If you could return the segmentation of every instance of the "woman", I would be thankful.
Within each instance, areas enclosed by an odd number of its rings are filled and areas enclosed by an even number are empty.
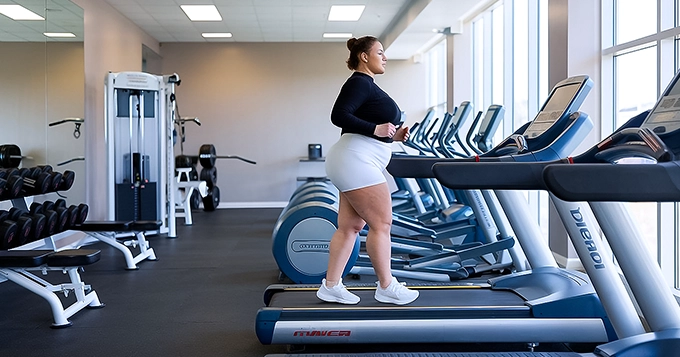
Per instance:
[[[342,273],[353,250],[357,235],[367,223],[369,228],[366,240],[366,248],[378,279],[375,298],[379,302],[402,305],[410,303],[418,297],[418,291],[408,289],[391,275],[391,251],[390,232],[392,220],[392,209],[390,192],[383,172],[391,157],[391,141],[405,141],[408,137],[408,127],[400,127],[401,112],[396,103],[374,83],[374,76],[385,72],[386,60],[382,44],[375,37],[366,36],[358,39],[354,38],[347,41],[347,47],[351,52],[346,64],[353,73],[344,84],[337,98],[331,113],[331,122],[342,129],[341,139],[329,150],[326,159],[326,171],[329,178],[339,191],[338,227],[330,242],[328,270],[316,295],[323,301],[347,304],[356,304],[361,300],[358,296],[348,291],[342,283]]]

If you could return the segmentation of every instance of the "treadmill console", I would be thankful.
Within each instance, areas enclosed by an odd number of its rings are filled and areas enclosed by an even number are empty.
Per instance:
[[[504,114],[504,107],[500,105],[491,105],[488,109],[483,120],[480,125],[478,135],[483,136],[489,136],[489,134],[495,133],[500,122],[500,121],[496,119]]]
[[[646,119],[642,126],[650,129],[657,134],[665,134],[680,129],[680,72],[679,72],[663,93],[662,97],[658,100],[652,111]]]
[[[588,76],[578,76],[568,78],[560,82],[554,87],[545,103],[533,121],[523,134],[526,138],[531,139],[539,136],[547,130],[558,120],[563,117],[568,116],[573,112],[580,107],[592,86],[592,82]]]
[[[464,120],[469,114],[469,113],[472,109],[471,105],[469,101],[463,101],[453,115],[451,122],[454,126],[459,126],[461,122],[461,120]]]

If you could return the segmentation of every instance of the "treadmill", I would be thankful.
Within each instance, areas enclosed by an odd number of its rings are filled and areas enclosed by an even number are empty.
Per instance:
[[[609,304],[620,299],[620,295],[612,294],[595,273],[591,278],[620,339],[597,347],[590,356],[614,357],[665,356],[677,355],[680,345],[680,308],[654,257],[646,252],[642,237],[622,201],[639,202],[680,202],[680,98],[680,72],[678,72],[651,111],[644,112],[631,119],[620,129],[581,155],[563,160],[541,163],[487,163],[475,165],[450,163],[434,165],[433,171],[439,180],[448,187],[463,188],[480,185],[473,182],[472,175],[503,171],[506,180],[495,185],[489,180],[482,185],[515,189],[548,189],[557,207],[570,202],[571,213],[589,206],[608,239],[612,251],[646,322],[646,330],[634,313],[629,320]],[[645,163],[631,164],[621,159],[641,158]],[[611,264],[612,260],[598,262],[596,258],[584,265]],[[590,254],[598,252],[595,245],[590,245]],[[571,219],[578,219],[578,215],[572,214]]]
[[[498,281],[490,280],[488,284],[468,284],[437,286],[412,286],[420,291],[420,296],[414,303],[404,306],[385,305],[373,300],[375,286],[348,286],[349,290],[361,297],[361,302],[356,305],[331,304],[318,300],[315,295],[318,285],[271,285],[264,293],[265,306],[258,311],[256,319],[256,333],[261,343],[298,345],[313,344],[376,343],[457,343],[486,342],[505,343],[516,342],[539,343],[601,343],[613,340],[617,337],[587,276],[580,273],[557,268],[553,258],[553,264],[531,264],[534,269],[500,277]],[[583,101],[592,84],[587,76],[570,77],[556,85],[535,120],[524,126],[492,151],[500,153],[517,153],[526,148],[567,156],[565,149],[573,149],[592,125],[587,115],[573,114]],[[516,157],[533,156],[530,150]],[[432,177],[431,164],[425,168]],[[557,148],[545,147],[554,143],[559,144]],[[579,137],[575,143],[568,138]]]

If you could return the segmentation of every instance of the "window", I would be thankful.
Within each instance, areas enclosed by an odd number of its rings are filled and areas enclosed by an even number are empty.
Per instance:
[[[603,138],[635,115],[652,108],[658,98],[680,65],[680,47],[678,43],[680,32],[680,1],[674,0],[640,1],[634,0],[602,0],[602,39],[603,43],[602,70],[603,77],[602,90],[602,134]],[[628,204],[631,215],[635,218],[649,251],[657,258],[668,282],[677,289],[680,288],[679,263],[676,248],[680,242],[679,238],[680,226],[680,208],[677,203],[632,203]]]
[[[657,1],[625,0],[615,0],[614,4],[615,20],[615,44],[621,44],[656,33],[657,31]]]
[[[429,108],[435,108],[435,118],[442,118],[446,110],[446,80],[447,76],[446,65],[446,41],[442,40],[431,49],[424,54],[427,68],[427,91],[427,104]]]
[[[533,119],[550,90],[548,86],[547,21],[547,2],[524,0],[507,0],[498,2],[473,18],[471,23],[472,35],[472,102],[476,111],[484,111],[492,104],[499,104],[505,106],[505,115],[502,123],[494,137],[494,143],[497,144],[526,122]],[[548,195],[544,192],[527,192],[526,196],[546,236],[548,229]]]

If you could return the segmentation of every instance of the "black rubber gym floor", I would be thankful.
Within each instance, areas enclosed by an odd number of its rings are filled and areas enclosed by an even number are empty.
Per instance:
[[[87,267],[81,275],[85,283],[92,286],[105,306],[101,309],[84,309],[70,318],[73,326],[63,329],[51,329],[52,316],[46,301],[11,282],[0,283],[0,356],[203,356],[232,356],[253,357],[287,352],[287,346],[262,346],[255,335],[254,323],[257,310],[263,306],[263,292],[268,285],[278,283],[278,271],[271,252],[271,233],[281,209],[224,209],[212,212],[194,211],[194,226],[183,226],[183,219],[178,220],[177,239],[168,239],[163,236],[149,236],[149,242],[160,260],[140,262],[138,271],[125,271],[122,255],[116,250],[100,243],[92,246],[102,250],[101,261]],[[449,351],[480,350],[480,346],[393,345],[389,346],[311,346],[307,352]],[[500,349],[525,350],[525,346],[495,346]],[[51,281],[51,277],[58,273],[52,272],[46,277]],[[481,349],[487,350],[493,347],[486,344]],[[365,281],[375,281],[374,277],[366,277]]]

